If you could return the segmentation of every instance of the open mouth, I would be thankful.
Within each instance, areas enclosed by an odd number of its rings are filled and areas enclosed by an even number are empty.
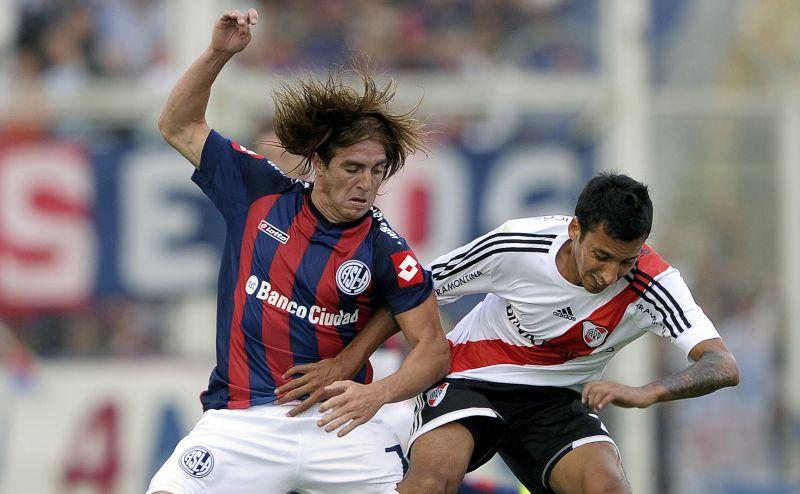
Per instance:
[[[348,201],[358,207],[362,207],[366,205],[367,201],[365,199],[357,198],[350,198]]]

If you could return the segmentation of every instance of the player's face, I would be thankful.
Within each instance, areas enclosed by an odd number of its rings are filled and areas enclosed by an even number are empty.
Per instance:
[[[584,232],[583,238],[580,237],[581,231],[577,220],[573,219],[569,226],[569,235],[573,242],[572,254],[574,258],[580,283],[589,292],[595,294],[599,293],[622,277],[628,274],[634,266],[645,239],[643,238],[629,242],[614,239],[607,234],[603,224],[598,225],[592,230]]]
[[[385,174],[386,166],[386,157],[384,147],[376,140],[366,139],[347,147],[338,149],[326,167],[318,158],[314,161],[316,176],[314,188],[315,196],[315,204],[326,217],[335,222],[346,222],[358,219],[368,212],[374,201]]]

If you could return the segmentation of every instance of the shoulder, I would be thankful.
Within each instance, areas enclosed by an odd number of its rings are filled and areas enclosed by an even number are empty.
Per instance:
[[[370,213],[372,222],[371,227],[371,234],[375,248],[377,253],[384,255],[391,255],[398,252],[411,250],[406,239],[393,229],[379,208],[373,206]]]
[[[572,217],[568,216],[541,216],[508,220],[498,228],[487,234],[483,241],[491,240],[493,244],[499,242],[503,244],[513,244],[516,250],[522,249],[537,252],[547,252],[553,244],[557,237],[567,234],[567,228]]]
[[[370,214],[372,221],[372,227],[376,232],[376,238],[378,242],[384,242],[395,243],[397,242],[404,243],[405,239],[401,236],[392,228],[380,209],[374,205],[371,209]]]
[[[206,145],[217,149],[217,153],[224,152],[255,168],[263,168],[263,171],[285,178],[289,182],[293,184],[305,184],[305,189],[311,185],[307,182],[301,180],[288,177],[284,171],[274,163],[264,156],[250,149],[236,141],[220,134],[216,131],[212,130]]]
[[[636,270],[652,278],[665,274],[671,271],[675,271],[657,251],[647,244],[645,243],[643,246],[637,259]]]
[[[501,232],[531,234],[547,237],[554,237],[566,232],[572,216],[560,215],[548,215],[543,216],[513,219],[507,221],[496,231]]]

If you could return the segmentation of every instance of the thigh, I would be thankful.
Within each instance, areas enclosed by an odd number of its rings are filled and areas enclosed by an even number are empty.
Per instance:
[[[434,430],[447,424],[458,423],[469,431],[473,444],[468,471],[475,469],[487,461],[495,454],[506,431],[505,421],[492,402],[480,390],[472,386],[470,380],[458,379],[446,379],[416,398],[414,417],[409,445],[413,464],[414,445],[418,440]]]
[[[467,471],[475,444],[472,434],[461,422],[451,422],[434,429],[420,436],[412,446],[410,468],[402,484],[402,492],[450,492],[458,488]]]
[[[206,412],[190,433],[179,442],[174,451],[151,480],[148,493],[164,491],[174,494],[190,494],[210,492],[225,494],[243,494],[252,492],[257,489],[266,494],[284,494],[291,486],[296,464],[296,440],[284,430],[277,430],[262,419],[253,417],[241,411],[213,410]],[[270,486],[266,491],[263,486]]]
[[[518,418],[510,424],[509,432],[499,449],[501,457],[518,479],[532,492],[552,493],[551,476],[554,469],[571,452],[586,444],[603,443],[616,452],[616,447],[600,419],[591,409],[580,402],[580,398],[565,395],[562,405],[555,409],[548,407],[546,413],[532,414],[525,418]],[[582,492],[569,490],[560,492]]]
[[[303,433],[300,460],[300,470],[297,482],[298,491],[316,494],[349,494],[353,493],[376,494],[385,494],[392,491],[403,476],[406,464],[397,434],[388,426],[380,420],[374,419],[358,427],[344,437],[338,437],[335,432],[329,433],[313,424]]]
[[[559,460],[553,468],[549,478],[549,483],[553,491],[559,493],[588,492],[590,487],[594,488],[601,492],[630,492],[630,487],[626,478],[616,446],[609,442],[601,441],[583,444],[572,449]]]

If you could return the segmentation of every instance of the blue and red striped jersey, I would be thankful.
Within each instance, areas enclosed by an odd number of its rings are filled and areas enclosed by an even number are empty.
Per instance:
[[[263,157],[212,131],[205,143],[199,168],[192,177],[226,219],[227,231],[218,282],[216,366],[211,375],[208,389],[200,395],[204,409],[243,408],[273,402],[276,398],[274,390],[284,382],[281,376],[290,366],[314,362],[335,356],[363,327],[375,308],[387,303],[394,315],[415,308],[429,296],[432,286],[429,272],[424,269],[404,239],[393,231],[377,207],[359,220],[347,223],[330,223],[311,203],[312,184],[287,177],[274,165]],[[369,363],[354,377],[357,382],[370,383],[372,374]]]

